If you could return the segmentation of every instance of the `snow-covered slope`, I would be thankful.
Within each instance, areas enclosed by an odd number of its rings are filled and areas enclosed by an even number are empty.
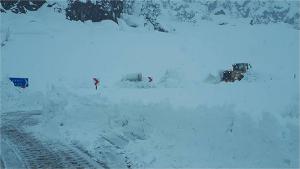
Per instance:
[[[1,1],[0,8],[1,12],[27,13],[27,12],[39,10],[42,5],[51,8],[55,11],[61,13],[64,18],[71,20],[79,20],[83,21],[90,20],[94,22],[98,22],[104,19],[110,19],[116,22],[116,18],[122,18],[128,21],[127,23],[134,27],[147,25],[151,28],[163,32],[173,31],[168,24],[170,19],[179,22],[183,22],[196,24],[205,21],[212,21],[212,22],[220,25],[233,24],[237,24],[236,19],[242,19],[250,25],[262,24],[283,23],[287,24],[294,28],[299,30],[300,9],[300,5],[299,1],[283,0],[279,1],[273,0],[187,0],[180,1],[162,0],[158,1],[152,0],[124,0],[120,1],[86,0],[73,1],[61,0],[42,0],[38,1],[32,0],[17,0],[13,1]],[[142,20],[142,24],[135,23],[131,22],[128,16]]]
[[[295,27],[299,28],[299,1],[271,1],[273,0],[265,1],[261,1],[257,0],[253,1],[247,0],[243,1],[235,0],[231,1],[225,0],[218,1],[196,1],[188,3],[188,2],[183,5],[178,6],[177,2],[170,2],[176,6],[171,9],[180,9],[183,13],[187,13],[185,9],[190,9],[190,13],[194,12],[195,18],[204,19],[218,20],[219,16],[224,16],[228,18],[246,18],[250,20],[250,24],[263,24],[283,22],[293,25]],[[183,7],[180,8],[180,6],[185,6]]]
[[[285,23],[290,25],[296,29],[299,29],[299,21],[300,15],[299,10],[300,8],[299,1],[291,1],[287,0],[277,1],[270,0],[266,1],[256,0],[206,0],[196,1],[198,0],[178,1],[163,0],[161,1],[151,1],[146,0],[142,1],[124,1],[126,5],[125,4],[124,10],[125,14],[134,15],[139,15],[150,18],[163,25],[166,21],[165,18],[171,19],[182,22],[186,22],[196,24],[205,21],[212,21],[212,22],[220,25],[231,24],[237,24],[236,19],[243,19],[251,25],[260,24],[281,23]]]
[[[49,139],[57,139],[86,149],[95,159],[103,161],[110,167],[134,168],[223,167],[253,167],[260,168],[299,167],[299,31],[291,28],[286,24],[250,25],[245,20],[231,19],[235,24],[219,25],[205,20],[194,25],[188,24],[165,18],[165,24],[177,30],[163,33],[142,27],[132,28],[121,18],[118,25],[110,20],[97,23],[68,21],[59,13],[55,13],[52,8],[43,7],[36,12],[30,12],[25,15],[18,15],[10,13],[1,14],[1,37],[5,37],[6,32],[10,34],[8,40],[1,49],[1,94],[2,112],[21,110],[39,109],[44,112],[38,125],[28,129],[38,137]],[[210,83],[206,78],[211,74],[216,76],[220,70],[230,69],[232,63],[247,62],[252,64],[253,68],[242,81],[234,83]],[[149,84],[123,83],[121,80],[127,73],[140,73],[155,80]],[[14,88],[6,78],[12,76],[29,78],[29,88],[23,89]],[[100,88],[96,91],[91,80],[95,77],[100,78]],[[129,16],[128,20],[139,23],[140,19]]]

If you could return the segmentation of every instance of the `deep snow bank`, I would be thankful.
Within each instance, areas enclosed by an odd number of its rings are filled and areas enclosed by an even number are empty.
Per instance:
[[[299,131],[298,116],[299,110],[296,103],[288,110],[282,112],[291,114],[283,114],[279,117],[270,112],[261,112],[261,117],[254,118],[248,110],[237,110],[233,105],[211,106],[200,105],[196,108],[175,108],[168,101],[157,103],[147,104],[129,101],[116,104],[104,97],[97,95],[76,95],[64,88],[52,86],[44,99],[42,109],[44,113],[40,120],[41,124],[31,129],[38,137],[42,136],[46,138],[57,139],[81,147],[99,161],[106,163],[110,167],[126,167],[130,166],[134,168],[171,167],[247,167],[297,167],[299,163]]]

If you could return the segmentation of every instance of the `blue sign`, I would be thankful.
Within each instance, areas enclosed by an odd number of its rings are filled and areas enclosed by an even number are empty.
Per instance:
[[[14,84],[14,86],[24,88],[28,87],[28,78],[9,78]]]

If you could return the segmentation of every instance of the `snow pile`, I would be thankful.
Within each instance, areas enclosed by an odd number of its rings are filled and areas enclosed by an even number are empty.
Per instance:
[[[49,100],[57,100],[57,106],[62,108],[56,110],[55,115],[40,125],[30,129],[39,136],[40,134],[63,141],[67,140],[71,143],[81,147],[99,161],[105,163],[108,167],[123,168],[130,166],[134,168],[179,167],[250,167],[296,167],[300,164],[298,160],[299,140],[299,130],[298,117],[284,115],[281,121],[271,113],[263,112],[261,117],[255,119],[246,111],[239,111],[232,105],[208,107],[200,104],[197,108],[174,108],[169,102],[163,102],[152,104],[145,104],[138,102],[126,102],[115,104],[99,95],[93,95],[86,97],[75,95],[68,95],[62,90],[59,95],[68,100],[67,106],[57,98],[57,92],[53,95],[47,95]],[[299,110],[292,110],[294,115]],[[46,108],[43,112],[47,112]]]
[[[125,88],[154,88],[155,86],[155,84],[148,81],[148,79],[144,79],[143,81],[138,82],[122,81],[118,83],[117,84],[118,87]]]
[[[295,167],[299,165],[298,156],[299,144],[298,146],[299,139],[298,135],[299,129],[297,124],[281,124],[269,113],[264,113],[262,118],[258,120],[252,119],[247,113],[237,112],[230,106],[208,108],[204,106],[200,106],[196,109],[186,109],[176,110],[168,108],[164,111],[166,106],[160,105],[145,107],[146,109],[152,109],[151,114],[145,119],[153,125],[153,133],[149,139],[130,142],[126,148],[130,154],[129,158],[134,162],[134,166],[138,168],[143,168],[170,167],[170,163],[175,168],[180,168],[185,167],[189,168],[216,167],[244,168],[259,167]]]
[[[162,77],[161,77],[159,82],[157,83],[161,86],[169,88],[172,87],[182,87],[183,85],[184,80],[183,76],[184,77],[182,73],[181,73],[176,70],[167,70]]]
[[[222,72],[221,72],[217,75],[209,74],[205,80],[203,81],[205,82],[213,84],[217,84],[221,82],[221,77],[222,73],[221,75]]]
[[[2,79],[1,82],[1,112],[23,111],[30,110],[40,109],[42,107],[43,103],[43,95],[41,92],[31,91],[30,89],[26,89],[14,87],[12,82],[7,79],[9,78],[5,79]]]

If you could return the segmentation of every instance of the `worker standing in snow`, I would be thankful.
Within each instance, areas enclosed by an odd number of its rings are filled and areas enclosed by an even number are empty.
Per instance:
[[[97,78],[93,78],[95,87],[97,91],[97,88],[100,82]]]

